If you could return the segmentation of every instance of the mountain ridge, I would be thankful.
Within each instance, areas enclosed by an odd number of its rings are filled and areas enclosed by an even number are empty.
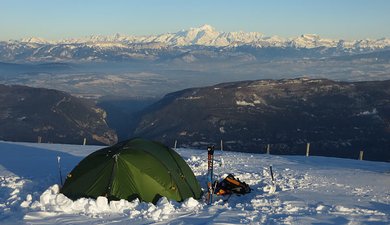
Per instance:
[[[390,46],[390,39],[386,38],[374,39],[369,38],[352,40],[338,39],[322,38],[316,34],[303,34],[297,37],[286,38],[277,36],[266,36],[260,32],[245,32],[241,31],[223,32],[218,31],[210,25],[206,24],[198,27],[171,33],[165,33],[157,35],[143,35],[145,36],[113,34],[108,36],[98,35],[92,35],[88,37],[64,39],[55,41],[37,37],[24,38],[19,40],[12,40],[15,42],[37,44],[61,44],[82,43],[121,42],[129,44],[164,43],[170,46],[203,45],[208,46],[221,47],[234,46],[246,44],[252,44],[258,47],[276,46],[310,48],[323,46],[328,47],[333,47],[342,46],[345,48],[378,48]]]
[[[86,137],[89,144],[104,144],[108,145],[117,142],[117,136],[115,132],[109,128],[106,122],[106,112],[99,108],[91,101],[84,99],[77,98],[65,92],[52,89],[38,88],[34,88],[18,85],[0,85],[0,140],[15,141],[28,141],[32,142],[37,141],[37,137],[41,137],[43,142],[67,143],[80,144]]]
[[[303,154],[307,143],[311,143],[314,154],[320,155],[352,158],[357,156],[357,152],[364,149],[368,158],[375,160],[390,161],[390,154],[387,150],[390,145],[388,137],[390,133],[390,80],[384,81],[360,82],[340,82],[324,79],[299,78],[295,79],[246,81],[225,83],[208,87],[187,89],[169,94],[145,111],[133,135],[157,139],[168,144],[177,140],[182,146],[196,148],[214,144],[219,145],[220,139],[224,140],[226,150],[239,149],[246,152],[264,152],[265,145],[270,144],[273,152],[277,154]]]
[[[204,25],[197,28],[192,28],[172,33],[166,33],[158,35],[140,36],[129,36],[117,34],[109,36],[92,35],[86,38],[72,39],[67,39],[56,41],[52,41],[39,38],[27,38],[19,40],[4,41],[0,41],[0,61],[7,62],[17,62],[22,61],[34,62],[57,61],[69,61],[88,62],[134,60],[160,60],[168,55],[179,55],[187,51],[205,49],[209,52],[213,52],[221,54],[236,54],[243,47],[251,48],[254,51],[263,49],[274,48],[288,51],[289,49],[313,51],[316,57],[322,57],[357,54],[390,49],[390,38],[383,38],[375,40],[370,39],[356,40],[342,40],[323,38],[315,34],[305,34],[298,37],[290,38],[286,38],[275,36],[270,37],[258,32],[221,32],[209,25]]]

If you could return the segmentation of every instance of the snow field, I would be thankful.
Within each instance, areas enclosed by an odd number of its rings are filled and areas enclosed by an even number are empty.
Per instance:
[[[96,146],[75,146],[0,142],[0,179],[0,224],[13,224],[17,223],[38,224],[148,224],[152,223],[167,224],[309,224],[317,223],[340,224],[390,224],[390,163],[385,163],[321,157],[279,156],[215,151],[215,179],[221,179],[230,173],[251,186],[253,192],[241,196],[233,195],[226,201],[226,197],[215,197],[215,202],[211,205],[206,205],[203,200],[188,199],[180,203],[162,198],[156,205],[135,200],[131,202],[123,200],[110,202],[103,196],[95,200],[84,198],[72,201],[59,192],[59,183],[56,156],[61,155],[63,177],[85,156],[102,147]],[[183,149],[177,149],[178,153],[183,157],[193,170],[204,190],[206,191],[207,151]],[[276,186],[276,191],[272,193],[272,184],[269,168],[272,164]],[[35,164],[30,158],[39,159],[40,156],[45,159]],[[9,151],[18,152],[17,157]],[[53,160],[53,165],[44,161]]]

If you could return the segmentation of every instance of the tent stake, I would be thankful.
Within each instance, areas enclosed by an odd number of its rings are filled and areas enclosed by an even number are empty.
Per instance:
[[[272,166],[270,166],[270,173],[273,184],[275,180],[274,181],[273,169],[272,171]]]

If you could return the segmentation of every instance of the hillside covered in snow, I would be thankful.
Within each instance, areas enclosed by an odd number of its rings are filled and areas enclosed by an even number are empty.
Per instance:
[[[390,224],[390,163],[320,157],[282,156],[215,151],[215,178],[220,179],[231,173],[250,185],[252,192],[243,196],[232,196],[226,201],[217,197],[213,205],[206,205],[203,200],[189,199],[180,203],[162,199],[155,205],[138,201],[128,202],[123,200],[107,202],[106,198],[100,196],[97,200],[83,199],[72,201],[58,192],[60,183],[57,161],[57,156],[61,157],[61,172],[64,177],[81,160],[87,155],[96,150],[102,146],[87,146],[0,142],[0,224],[148,224],[152,223],[167,224],[312,224]],[[207,154],[205,150],[177,149],[178,153],[182,156],[192,169],[201,185],[205,190],[207,167]],[[270,192],[271,182],[269,168],[272,164],[277,188],[275,193]]]

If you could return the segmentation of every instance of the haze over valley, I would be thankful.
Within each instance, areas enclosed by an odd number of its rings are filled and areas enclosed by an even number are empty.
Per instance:
[[[81,39],[71,39],[56,41],[33,38],[0,42],[0,76],[3,83],[28,85],[34,87],[52,88],[69,92],[75,95],[96,98],[103,96],[110,96],[132,98],[159,98],[168,93],[186,88],[210,85],[225,82],[246,80],[294,78],[299,77],[323,78],[346,81],[381,80],[390,79],[390,39],[340,40],[327,39],[314,35],[304,35],[293,38],[269,37],[261,33],[251,32],[221,32],[209,25],[204,25],[197,28],[192,28],[173,33],[150,36],[93,36]]]

